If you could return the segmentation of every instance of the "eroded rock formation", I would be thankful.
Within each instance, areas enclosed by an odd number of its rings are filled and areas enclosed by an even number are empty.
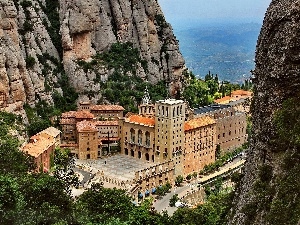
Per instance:
[[[141,59],[147,61],[148,71],[144,70],[142,65],[138,65],[137,74],[152,83],[162,80],[167,80],[170,85],[171,95],[181,88],[181,76],[184,65],[184,61],[179,51],[178,43],[173,34],[171,26],[165,20],[163,14],[156,0],[120,0],[116,1],[108,0],[62,0],[58,1],[42,0],[0,0],[0,93],[5,93],[7,101],[6,107],[7,111],[21,112],[25,103],[34,106],[39,100],[44,100],[49,103],[53,103],[52,94],[56,91],[63,95],[63,91],[59,81],[63,70],[57,68],[62,65],[72,86],[83,96],[88,92],[95,92],[94,99],[100,98],[100,88],[99,79],[95,82],[96,74],[92,71],[85,71],[78,66],[77,60],[91,61],[91,56],[109,49],[113,42],[132,42],[141,54]],[[100,67],[97,72],[103,82],[113,71]]]
[[[60,14],[62,23],[61,27],[62,39],[64,50],[64,65],[71,82],[80,92],[90,90],[94,91],[99,89],[99,85],[93,81],[97,75],[90,71],[86,73],[77,66],[76,59],[84,60],[88,62],[96,52],[102,52],[108,49],[112,43],[119,42],[132,42],[135,47],[139,49],[142,59],[147,61],[149,72],[144,71],[140,65],[138,71],[138,76],[148,79],[150,83],[155,83],[160,80],[164,79],[170,81],[172,92],[176,89],[180,88],[177,83],[180,79],[184,65],[184,61],[179,51],[178,43],[173,34],[172,29],[168,23],[166,23],[162,12],[156,0],[133,0],[135,1],[123,0],[118,1],[104,0],[73,1],[67,0],[62,0],[60,3]],[[104,81],[110,72],[101,68],[99,72]]]
[[[300,0],[273,0],[266,14],[257,45],[256,58],[256,66],[253,76],[255,88],[252,106],[253,124],[249,153],[242,181],[236,195],[232,214],[229,216],[230,224],[273,224],[299,224],[300,207],[299,198],[299,184],[300,180],[299,173],[293,171],[299,167],[299,146],[287,137],[283,137],[278,126],[275,121],[277,113],[283,108],[283,103],[290,99],[294,99],[294,104],[290,105],[291,110],[298,110],[295,101],[299,103],[300,85]],[[287,130],[294,129],[292,124],[288,125],[286,121],[281,126],[288,126]],[[299,121],[299,118],[288,118],[291,120]]]
[[[33,1],[27,5],[18,4],[18,1],[0,0],[0,82],[0,92],[4,93],[7,100],[6,111],[19,113],[25,116],[23,109],[24,102],[30,105],[34,105],[38,99],[52,103],[51,91],[45,90],[45,85],[47,81],[56,83],[58,78],[49,73],[47,79],[42,72],[44,65],[38,60],[38,56],[47,53],[55,58],[59,59],[57,51],[53,44],[43,23],[43,19],[47,22],[47,18],[37,1]]]

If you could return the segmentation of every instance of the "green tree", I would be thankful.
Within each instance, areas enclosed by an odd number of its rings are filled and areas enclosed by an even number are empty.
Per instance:
[[[192,178],[197,178],[198,174],[197,172],[193,172],[192,176],[194,177]]]
[[[175,178],[175,184],[176,186],[180,186],[180,185],[183,181],[184,180],[183,176],[179,175]]]
[[[118,218],[122,221],[129,221],[129,214],[133,209],[134,206],[131,199],[124,190],[116,189],[110,189],[104,188],[99,184],[93,184],[92,187],[85,192],[81,195],[79,197],[75,205],[77,216],[79,222],[85,224],[89,222],[96,223],[103,223],[111,218]]]
[[[188,181],[191,180],[192,176],[191,174],[188,174],[186,178]]]
[[[196,79],[191,80],[189,85],[185,88],[182,94],[185,100],[186,99],[188,101],[191,108],[195,108],[197,107],[211,104],[213,102],[213,98],[209,93],[209,89],[205,81],[200,80],[201,79]]]
[[[174,207],[176,202],[179,200],[178,194],[176,194],[172,196],[169,201],[169,206]]]
[[[176,211],[174,213],[171,219],[171,224],[200,225],[215,225],[226,224],[226,217],[232,205],[233,196],[232,192],[222,192],[215,195],[211,195],[204,204],[200,205],[195,209],[184,208],[180,208]]]
[[[53,176],[64,183],[64,187],[66,192],[69,194],[71,193],[71,186],[76,187],[78,187],[79,183],[78,177],[77,176],[74,172],[73,167],[74,169],[75,163],[74,158],[72,157],[69,149],[64,149],[56,148],[55,151],[54,155]]]

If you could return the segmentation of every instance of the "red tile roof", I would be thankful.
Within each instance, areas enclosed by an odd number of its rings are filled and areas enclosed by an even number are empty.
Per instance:
[[[34,157],[37,157],[45,151],[48,150],[49,147],[55,144],[54,138],[49,135],[47,137],[44,135],[36,135],[30,138],[30,139],[32,142],[25,145],[22,149],[22,151],[23,151]]]
[[[77,111],[75,116],[77,120],[78,119],[93,119],[94,117],[94,115],[88,111]]]
[[[83,120],[85,121],[78,122],[76,125],[78,133],[79,132],[94,132],[99,131],[96,128],[95,124],[93,123],[95,122],[89,121]]]
[[[75,111],[70,111],[68,112],[62,113],[61,117],[64,118],[70,118],[74,117],[74,119],[77,112]]]
[[[218,99],[214,100],[215,103],[220,103],[225,102],[229,101],[228,102],[232,99],[231,98],[230,96],[225,96],[225,97]]]
[[[71,111],[63,113],[61,117],[65,119],[68,118],[84,119],[93,119],[94,117],[94,115],[88,111]]]
[[[231,96],[235,95],[250,96],[252,95],[252,92],[251,91],[239,90],[235,90],[237,91],[232,91]]]
[[[139,115],[132,115],[125,119],[126,122],[141,124],[142,125],[153,126],[155,125],[155,121],[154,117],[146,117]]]
[[[94,105],[90,107],[90,110],[101,111],[111,110],[116,111],[124,111],[124,108],[122,106],[116,105]]]
[[[205,117],[201,117],[190,120],[186,122],[185,122],[184,126],[184,130],[187,131],[201,127],[217,123],[215,121],[215,120],[210,117],[206,116]]]

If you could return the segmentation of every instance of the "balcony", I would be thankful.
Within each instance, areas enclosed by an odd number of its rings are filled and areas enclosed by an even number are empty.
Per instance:
[[[135,144],[134,140],[129,140],[128,143],[131,144]]]
[[[149,146],[151,145],[147,145],[147,144],[142,147],[144,147],[148,149],[152,148]]]

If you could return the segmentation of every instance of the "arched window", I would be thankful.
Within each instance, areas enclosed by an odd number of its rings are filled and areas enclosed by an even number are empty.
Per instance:
[[[135,130],[131,128],[130,131],[130,138],[131,142],[133,142],[134,144],[135,140]]]
[[[179,106],[177,106],[177,117],[179,114]]]
[[[166,108],[166,116],[168,117],[169,112],[169,108],[167,106]]]
[[[180,106],[180,115],[182,115],[182,106]]]
[[[131,156],[134,157],[134,150],[131,149]]]
[[[162,114],[164,117],[164,106],[162,106]]]
[[[147,147],[150,147],[150,134],[147,130],[145,134],[146,139],[145,144]]]
[[[125,148],[125,155],[128,155],[128,150],[129,149]]]
[[[141,151],[138,151],[138,157],[140,160],[142,156]]]
[[[146,153],[145,156],[146,161],[149,161],[150,158],[148,153]]]
[[[142,131],[140,130],[138,130],[138,144],[141,145],[142,145]]]

